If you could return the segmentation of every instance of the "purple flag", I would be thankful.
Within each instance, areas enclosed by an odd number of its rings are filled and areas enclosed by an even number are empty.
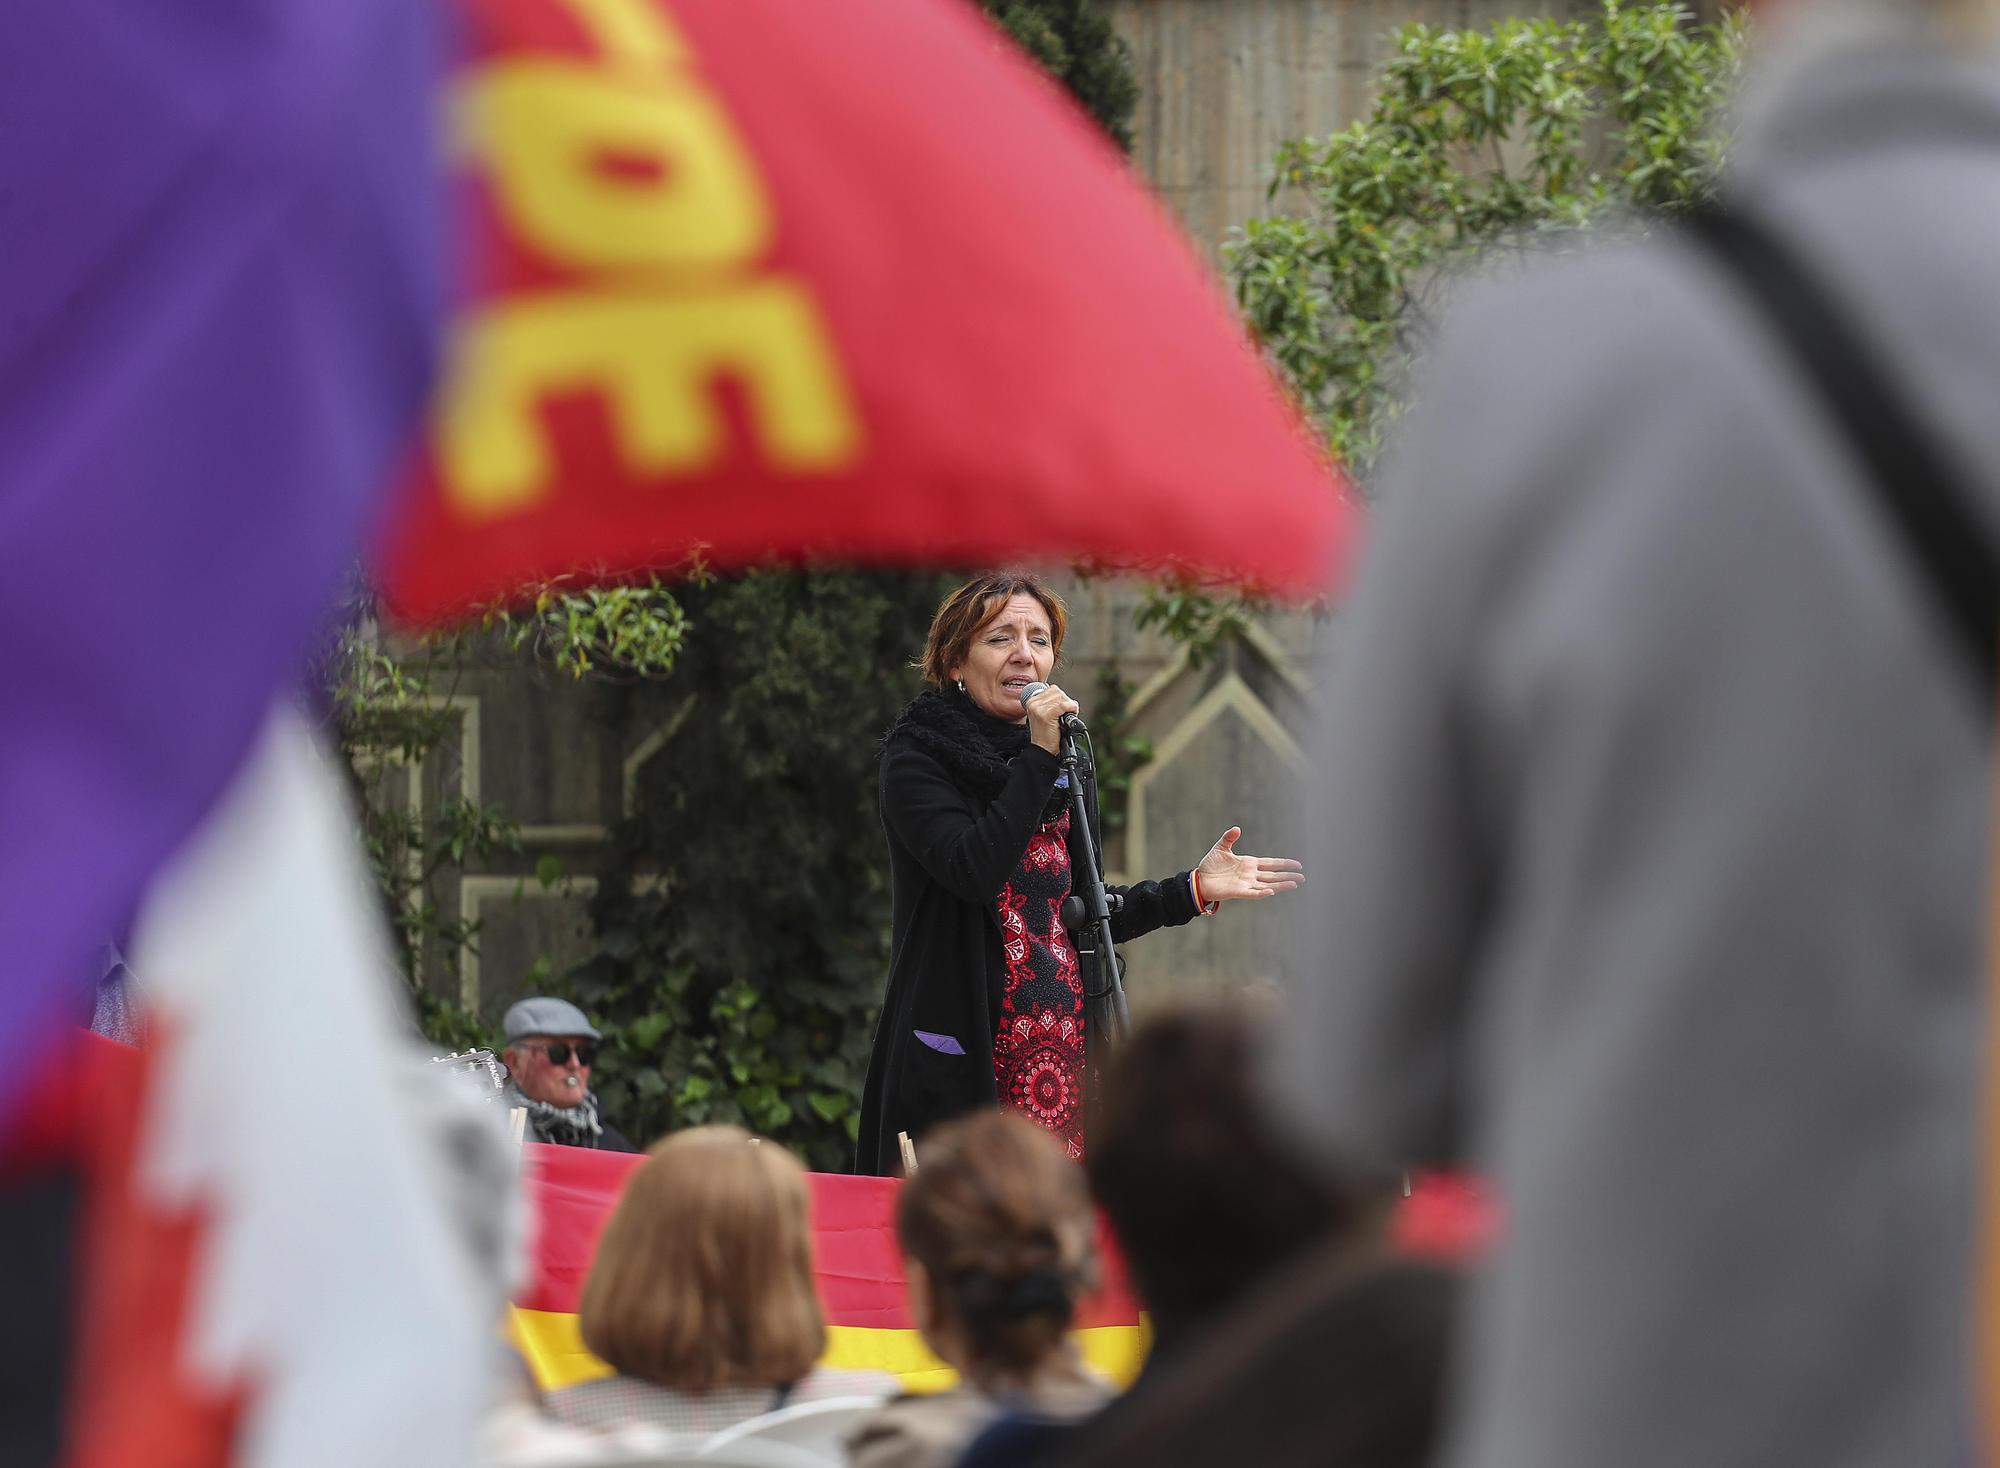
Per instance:
[[[0,1034],[87,1021],[94,951],[129,917],[151,873],[189,833],[249,749],[274,696],[298,670],[415,427],[434,359],[443,269],[432,120],[439,63],[438,7],[408,0],[66,0],[0,6],[0,627]],[[0,1065],[0,1109],[22,1067]]]

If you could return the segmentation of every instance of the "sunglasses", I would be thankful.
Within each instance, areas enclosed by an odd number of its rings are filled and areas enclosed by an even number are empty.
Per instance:
[[[551,1042],[544,1045],[528,1046],[522,1048],[542,1051],[552,1065],[561,1066],[567,1064],[573,1049],[580,1067],[588,1068],[593,1065],[597,1049],[596,1045],[588,1043]]]

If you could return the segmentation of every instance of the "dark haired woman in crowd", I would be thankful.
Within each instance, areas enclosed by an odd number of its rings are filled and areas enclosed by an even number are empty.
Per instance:
[[[884,739],[879,804],[890,848],[893,894],[891,969],[868,1072],[859,1134],[858,1171],[889,1174],[900,1170],[899,1133],[919,1138],[932,1124],[998,1100],[1059,1137],[1071,1157],[1082,1156],[1086,1040],[1084,994],[1077,953],[1059,915],[1073,872],[1068,790],[1058,786],[1060,719],[1079,705],[1053,684],[1023,704],[1022,693],[1032,683],[1049,684],[1068,626],[1063,601],[1034,575],[1001,573],[976,578],[947,597],[934,617],[920,667],[930,687],[903,711]],[[1236,855],[1234,827],[1188,872],[1126,888],[1111,933],[1118,943],[1191,919],[1227,900],[1267,898],[1301,882],[1298,861]]]
[[[889,1402],[849,1445],[851,1468],[928,1468],[953,1463],[972,1438],[1004,1408],[1060,1419],[1087,1416],[1103,1406],[1110,1388],[1086,1368],[1065,1333],[1079,1299],[1095,1280],[1094,1219],[1082,1173],[1047,1134],[1017,1115],[989,1109],[946,1125],[927,1136],[921,1164],[899,1196],[896,1228],[905,1259],[912,1317],[930,1348],[961,1375],[959,1384],[944,1393],[901,1396]]]

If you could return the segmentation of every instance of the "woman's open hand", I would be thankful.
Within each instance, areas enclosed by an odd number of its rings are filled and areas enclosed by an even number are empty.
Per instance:
[[[1233,847],[1242,834],[1240,827],[1231,827],[1215,843],[1196,868],[1200,898],[1204,903],[1234,900],[1261,900],[1300,886],[1304,880],[1301,863],[1296,859],[1259,857],[1237,854]]]

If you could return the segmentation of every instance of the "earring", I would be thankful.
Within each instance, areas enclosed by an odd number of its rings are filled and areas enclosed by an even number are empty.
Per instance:
[[[963,680],[959,678],[956,682],[957,691],[961,693],[965,693],[965,685]]]

